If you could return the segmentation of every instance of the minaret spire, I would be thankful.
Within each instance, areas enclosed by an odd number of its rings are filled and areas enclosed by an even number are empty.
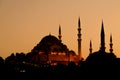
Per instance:
[[[110,49],[110,53],[113,53],[112,45],[113,47],[112,39],[112,35],[110,35],[110,47],[109,51]]]
[[[92,52],[92,43],[90,39],[90,48],[89,49],[91,55]]]
[[[62,42],[61,37],[62,37],[61,32],[61,26],[59,24],[59,33],[58,37],[60,42]]]
[[[78,20],[78,53],[80,61],[81,59],[81,39],[82,41],[81,36],[81,28],[80,17]]]
[[[100,50],[104,52],[105,52],[105,35],[103,22],[102,20],[101,32],[101,46]]]

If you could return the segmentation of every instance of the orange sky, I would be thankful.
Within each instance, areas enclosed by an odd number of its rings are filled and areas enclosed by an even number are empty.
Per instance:
[[[119,37],[120,31],[120,4],[120,0],[70,0],[0,0],[0,51],[0,57],[1,55],[4,59],[5,58],[11,54],[11,53],[22,52],[26,53],[31,51],[32,48],[38,43],[39,43],[42,38],[50,33],[53,35],[58,36],[58,32],[59,24],[61,25],[62,31],[62,42],[67,45],[70,50],[74,50],[77,54],[77,38],[78,18],[79,16],[81,20],[82,34],[82,54],[83,58],[87,57],[89,53],[89,44],[90,40],[92,40],[93,50],[93,52],[99,50],[100,44],[100,35],[102,19],[103,19],[105,31],[106,50],[108,53],[109,49],[109,42],[110,32],[113,36],[113,44],[114,52],[117,57],[120,57],[120,35]]]

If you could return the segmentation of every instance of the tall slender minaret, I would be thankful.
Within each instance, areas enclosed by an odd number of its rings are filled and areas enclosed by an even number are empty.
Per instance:
[[[105,52],[105,37],[104,28],[103,21],[102,21],[101,34],[101,45],[100,50],[103,52]]]
[[[90,48],[89,49],[91,55],[92,52],[92,43],[90,39]]]
[[[78,20],[78,50],[79,60],[81,60],[81,39],[82,41],[81,36],[81,28],[80,17]]]
[[[109,49],[111,54],[112,52],[113,54],[113,49],[112,46],[113,46],[112,39],[112,35],[110,35],[110,49]]]
[[[58,37],[60,42],[62,42],[61,37],[62,37],[61,32],[61,26],[59,24],[59,33]]]

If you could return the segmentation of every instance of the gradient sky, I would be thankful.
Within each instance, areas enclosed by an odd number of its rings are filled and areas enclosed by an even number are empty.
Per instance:
[[[62,42],[67,45],[67,46],[70,50],[74,50],[77,54],[77,36],[78,20],[79,16],[81,20],[82,36],[82,53],[83,59],[87,57],[89,53],[89,44],[90,40],[92,40],[93,50],[93,52],[99,50],[100,44],[100,35],[102,19],[104,23],[105,35],[105,41],[106,51],[109,52],[109,42],[110,34],[112,34],[113,38],[113,46],[114,52],[117,57],[120,57],[120,8],[120,0],[0,0],[0,57],[1,55],[4,59],[5,58],[11,54],[11,53],[22,52],[26,53],[31,51],[35,45],[39,43],[41,39],[50,33],[53,35],[58,36],[58,32],[59,24],[61,25],[62,33]]]

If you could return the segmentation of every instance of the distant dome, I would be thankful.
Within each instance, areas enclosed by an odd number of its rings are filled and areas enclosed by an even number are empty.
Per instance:
[[[112,63],[113,61],[114,59],[115,61],[116,55],[113,54],[115,53],[110,53],[98,51],[93,53],[92,53],[86,58],[86,62],[91,63],[98,63],[96,64],[103,63],[101,64],[108,63]]]

